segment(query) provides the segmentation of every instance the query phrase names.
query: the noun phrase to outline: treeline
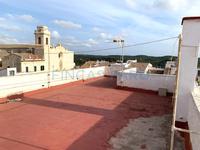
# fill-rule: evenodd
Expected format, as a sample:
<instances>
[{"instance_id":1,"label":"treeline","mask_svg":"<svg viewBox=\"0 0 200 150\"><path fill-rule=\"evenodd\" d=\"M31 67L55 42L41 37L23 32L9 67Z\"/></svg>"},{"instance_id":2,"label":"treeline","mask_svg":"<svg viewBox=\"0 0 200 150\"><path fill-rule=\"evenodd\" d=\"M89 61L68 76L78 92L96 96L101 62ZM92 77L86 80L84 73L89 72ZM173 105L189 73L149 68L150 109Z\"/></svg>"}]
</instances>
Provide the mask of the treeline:
<instances>
[{"instance_id":1,"label":"treeline","mask_svg":"<svg viewBox=\"0 0 200 150\"><path fill-rule=\"evenodd\" d=\"M138 63L139 62L151 63L154 67L157 67L164 68L166 61L168 61L173 60L173 61L177 59L177 57L173 56L166 56L158 57L142 55L132 56L125 55L127 56L124 56L124 61L126 62L128 60L133 60L137 59ZM121 60L121 56L119 55L110 55L106 56L98 55L78 55L76 54L74 59L75 59L76 66L80 66L84 64L85 62L89 61L106 60L104 61L114 62L112 63L119 61L117 60Z\"/></svg>"}]
</instances>

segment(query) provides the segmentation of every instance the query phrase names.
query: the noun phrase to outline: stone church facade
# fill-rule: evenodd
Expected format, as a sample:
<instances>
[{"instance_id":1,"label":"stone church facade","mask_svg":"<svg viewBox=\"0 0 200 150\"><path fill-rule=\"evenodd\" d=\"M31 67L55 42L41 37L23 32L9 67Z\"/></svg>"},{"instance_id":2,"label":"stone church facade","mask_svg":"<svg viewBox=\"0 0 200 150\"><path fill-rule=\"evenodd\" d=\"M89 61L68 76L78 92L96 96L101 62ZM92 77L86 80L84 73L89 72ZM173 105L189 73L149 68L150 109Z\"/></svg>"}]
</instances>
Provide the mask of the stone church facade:
<instances>
[{"instance_id":1,"label":"stone church facade","mask_svg":"<svg viewBox=\"0 0 200 150\"><path fill-rule=\"evenodd\" d=\"M35 44L8 44L0 45L0 68L16 68L18 73L19 72L31 72L58 71L69 70L74 68L75 67L74 58L74 52L64 48L61 44L59 44L55 47L51 45L51 34L46 26L38 26L34 33L35 35Z\"/></svg>"}]
</instances>

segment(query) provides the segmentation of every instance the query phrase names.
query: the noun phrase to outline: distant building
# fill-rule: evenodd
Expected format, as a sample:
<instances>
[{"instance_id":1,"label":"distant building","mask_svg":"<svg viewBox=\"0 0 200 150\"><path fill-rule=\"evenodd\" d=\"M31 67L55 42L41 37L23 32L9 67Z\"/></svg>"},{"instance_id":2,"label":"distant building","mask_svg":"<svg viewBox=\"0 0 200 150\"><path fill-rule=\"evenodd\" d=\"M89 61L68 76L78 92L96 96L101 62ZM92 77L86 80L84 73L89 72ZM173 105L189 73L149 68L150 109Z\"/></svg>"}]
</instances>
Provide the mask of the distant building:
<instances>
[{"instance_id":1,"label":"distant building","mask_svg":"<svg viewBox=\"0 0 200 150\"><path fill-rule=\"evenodd\" d=\"M51 37L47 26L38 26L36 30L35 31L35 44L16 44L0 45L0 68L10 68L15 67L17 68L17 72L28 72L49 71L59 71L66 70L74 68L75 65L74 60L74 52L70 51L66 49L60 44L59 44L55 47L51 46L51 42L50 41Z\"/></svg>"},{"instance_id":2,"label":"distant building","mask_svg":"<svg viewBox=\"0 0 200 150\"><path fill-rule=\"evenodd\" d=\"M127 64L136 63L137 63L137 60L127 60Z\"/></svg>"},{"instance_id":3,"label":"distant building","mask_svg":"<svg viewBox=\"0 0 200 150\"><path fill-rule=\"evenodd\" d=\"M149 69L148 72L150 74L164 74L164 69L163 68L159 68L153 67Z\"/></svg>"},{"instance_id":4,"label":"distant building","mask_svg":"<svg viewBox=\"0 0 200 150\"><path fill-rule=\"evenodd\" d=\"M5 76L15 76L17 71L16 72L16 68L3 68L5 69L0 69L0 77Z\"/></svg>"},{"instance_id":5,"label":"distant building","mask_svg":"<svg viewBox=\"0 0 200 150\"><path fill-rule=\"evenodd\" d=\"M177 66L177 62L175 61L167 61L165 66L164 73L165 74L171 75L175 75L176 74Z\"/></svg>"},{"instance_id":6,"label":"distant building","mask_svg":"<svg viewBox=\"0 0 200 150\"><path fill-rule=\"evenodd\" d=\"M148 63L145 63L137 62L137 60L129 60L125 63L115 63L110 65L109 70L107 74L110 74L112 76L117 76L118 72L124 70L122 71L127 71L133 73L146 73L144 74L148 73L148 70L152 68L152 64Z\"/></svg>"},{"instance_id":7,"label":"distant building","mask_svg":"<svg viewBox=\"0 0 200 150\"><path fill-rule=\"evenodd\" d=\"M4 67L2 65L2 59L6 56L10 54L6 51L4 50L3 50L0 49L0 68Z\"/></svg>"},{"instance_id":8,"label":"distant building","mask_svg":"<svg viewBox=\"0 0 200 150\"><path fill-rule=\"evenodd\" d=\"M151 69L153 67L152 64L148 63L135 62L131 62L128 67L129 68L136 68L136 73L148 73L149 69Z\"/></svg>"},{"instance_id":9,"label":"distant building","mask_svg":"<svg viewBox=\"0 0 200 150\"><path fill-rule=\"evenodd\" d=\"M86 68L97 67L104 66L108 66L111 64L107 61L101 60L102 61L96 60L98 61L88 61L84 63L81 67L82 68Z\"/></svg>"}]
</instances>

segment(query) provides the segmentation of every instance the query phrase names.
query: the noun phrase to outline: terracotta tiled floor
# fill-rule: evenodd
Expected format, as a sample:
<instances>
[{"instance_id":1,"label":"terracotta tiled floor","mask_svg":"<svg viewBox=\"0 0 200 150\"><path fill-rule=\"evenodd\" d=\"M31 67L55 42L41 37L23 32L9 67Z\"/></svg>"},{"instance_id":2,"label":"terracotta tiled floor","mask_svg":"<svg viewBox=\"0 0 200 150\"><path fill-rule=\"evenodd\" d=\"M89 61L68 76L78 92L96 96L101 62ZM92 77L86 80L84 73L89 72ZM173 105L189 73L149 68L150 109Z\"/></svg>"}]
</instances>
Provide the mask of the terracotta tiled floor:
<instances>
[{"instance_id":1,"label":"terracotta tiled floor","mask_svg":"<svg viewBox=\"0 0 200 150\"><path fill-rule=\"evenodd\" d=\"M127 124L128 120L142 117L159 116L171 113L171 101L170 97L160 97L155 94L142 91L133 91L121 90L116 88L116 79L110 78L98 78L98 79L70 85L65 85L30 93L24 95L23 101L15 103L0 104L0 150L24 150L41 149L64 150L64 149L71 150L105 150L109 147L108 140L118 131Z\"/></svg>"}]
</instances>

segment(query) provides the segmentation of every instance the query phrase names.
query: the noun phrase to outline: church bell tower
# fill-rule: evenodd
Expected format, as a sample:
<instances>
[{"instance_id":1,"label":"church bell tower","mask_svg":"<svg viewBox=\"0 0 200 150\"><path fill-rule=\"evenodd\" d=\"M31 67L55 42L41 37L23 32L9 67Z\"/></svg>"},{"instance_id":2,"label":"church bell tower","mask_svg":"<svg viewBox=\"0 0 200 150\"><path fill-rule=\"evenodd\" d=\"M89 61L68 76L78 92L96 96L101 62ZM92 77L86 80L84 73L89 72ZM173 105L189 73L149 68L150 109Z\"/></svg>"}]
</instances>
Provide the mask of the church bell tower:
<instances>
[{"instance_id":1,"label":"church bell tower","mask_svg":"<svg viewBox=\"0 0 200 150\"><path fill-rule=\"evenodd\" d=\"M35 44L40 45L46 46L50 46L50 33L47 26L37 26L37 30L36 28L34 35L35 33Z\"/></svg>"}]
</instances>

